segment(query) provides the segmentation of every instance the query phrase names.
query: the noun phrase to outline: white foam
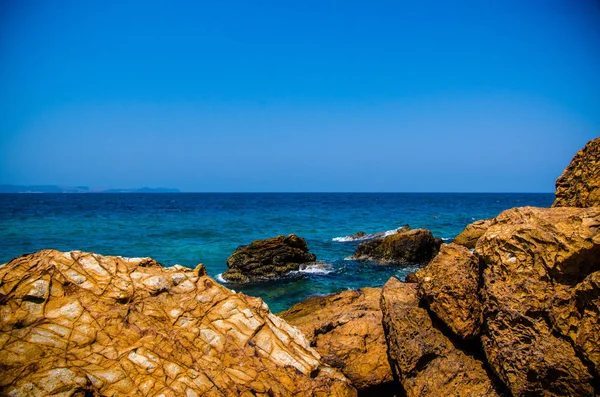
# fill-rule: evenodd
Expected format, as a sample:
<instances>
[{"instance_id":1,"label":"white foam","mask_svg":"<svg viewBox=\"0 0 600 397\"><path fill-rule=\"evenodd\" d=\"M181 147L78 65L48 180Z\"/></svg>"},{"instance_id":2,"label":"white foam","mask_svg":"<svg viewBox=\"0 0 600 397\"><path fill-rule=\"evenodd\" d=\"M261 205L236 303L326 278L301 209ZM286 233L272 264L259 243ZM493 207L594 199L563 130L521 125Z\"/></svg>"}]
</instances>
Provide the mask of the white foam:
<instances>
[{"instance_id":1,"label":"white foam","mask_svg":"<svg viewBox=\"0 0 600 397\"><path fill-rule=\"evenodd\" d=\"M453 238L449 238L444 237L440 238L444 241L449 241L453 240Z\"/></svg>"},{"instance_id":2,"label":"white foam","mask_svg":"<svg viewBox=\"0 0 600 397\"><path fill-rule=\"evenodd\" d=\"M328 274L332 272L334 267L328 264L318 263L317 264L313 264L304 266L304 265L299 268L299 270L291 272L292 273L296 274L300 273L313 274Z\"/></svg>"},{"instance_id":3,"label":"white foam","mask_svg":"<svg viewBox=\"0 0 600 397\"><path fill-rule=\"evenodd\" d=\"M215 276L215 277L219 282L223 283L227 283L227 281L222 277L222 273L220 273Z\"/></svg>"},{"instance_id":4,"label":"white foam","mask_svg":"<svg viewBox=\"0 0 600 397\"><path fill-rule=\"evenodd\" d=\"M336 237L332 239L332 241L339 242L345 242L360 241L368 239L368 236L358 237L359 238L349 236L346 236L342 237Z\"/></svg>"},{"instance_id":5,"label":"white foam","mask_svg":"<svg viewBox=\"0 0 600 397\"><path fill-rule=\"evenodd\" d=\"M403 228L401 226L400 228L384 231L386 232L380 232L372 234L367 234L363 236L359 237L347 236L340 237L336 237L332 238L332 241L337 242L352 242L369 240L377 238L381 238L396 234Z\"/></svg>"}]
</instances>

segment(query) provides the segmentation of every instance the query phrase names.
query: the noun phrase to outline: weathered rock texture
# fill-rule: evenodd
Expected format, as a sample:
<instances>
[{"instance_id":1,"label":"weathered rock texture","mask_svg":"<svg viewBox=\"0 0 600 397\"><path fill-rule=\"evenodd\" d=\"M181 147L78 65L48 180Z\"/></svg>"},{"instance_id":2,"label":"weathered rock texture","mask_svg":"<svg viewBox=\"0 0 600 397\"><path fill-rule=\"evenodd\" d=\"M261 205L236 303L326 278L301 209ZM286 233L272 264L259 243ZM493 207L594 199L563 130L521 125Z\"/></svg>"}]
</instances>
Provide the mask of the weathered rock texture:
<instances>
[{"instance_id":1,"label":"weathered rock texture","mask_svg":"<svg viewBox=\"0 0 600 397\"><path fill-rule=\"evenodd\" d=\"M405 284L392 277L383 288L381 304L383 312L383 324L389 348L388 352L393 370L403 387L408 397L415 396L494 396L498 395L481 362L457 348L453 344L441 331L434 326L427 311L420 307L416 284Z\"/></svg>"},{"instance_id":2,"label":"weathered rock texture","mask_svg":"<svg viewBox=\"0 0 600 397\"><path fill-rule=\"evenodd\" d=\"M482 336L482 342L489 364L515 395L594 396L593 381L594 365L597 371L599 345L597 272L600 268L600 208L558 208L546 209L525 207L512 209L501 213L477 243L476 252L485 262L487 267L483 274L483 287L485 332Z\"/></svg>"},{"instance_id":3,"label":"weathered rock texture","mask_svg":"<svg viewBox=\"0 0 600 397\"><path fill-rule=\"evenodd\" d=\"M473 338L479 334L482 312L481 304L478 293L478 289L480 281L479 268L479 260L464 247L456 244L443 245L438 255L425 267L417 272L418 290L421 301L458 336L464 339Z\"/></svg>"},{"instance_id":4,"label":"weathered rock texture","mask_svg":"<svg viewBox=\"0 0 600 397\"><path fill-rule=\"evenodd\" d=\"M390 388L393 378L387 358L387 347L382 326L382 315L380 306L381 288L365 288L360 290L346 291L337 294L321 297L312 297L279 314L288 323L299 328L322 357L322 361L341 370L358 390L367 391L384 387Z\"/></svg>"},{"instance_id":5,"label":"weathered rock texture","mask_svg":"<svg viewBox=\"0 0 600 397\"><path fill-rule=\"evenodd\" d=\"M402 230L395 234L387 236L383 238L366 241L360 244L355 253L352 259L359 260L364 260L380 262L386 264L394 264L405 265L419 263L428 263L437 253L442 243L442 240L434 237L430 231L423 229L415 229L413 230Z\"/></svg>"},{"instance_id":6,"label":"weathered rock texture","mask_svg":"<svg viewBox=\"0 0 600 397\"><path fill-rule=\"evenodd\" d=\"M299 331L271 313L261 299L234 293L207 277L201 265L194 271L177 266L165 269L150 258L107 257L79 252L64 253L48 250L17 258L0 267L0 394L29 396L114 395L179 396L355 396L356 391L345 377L335 369L320 363L318 355Z\"/></svg>"},{"instance_id":7,"label":"weathered rock texture","mask_svg":"<svg viewBox=\"0 0 600 397\"><path fill-rule=\"evenodd\" d=\"M552 206L555 207L583 207L600 206L600 137L587 143L585 147L576 153L570 164L556 182L556 190L555 194L556 198Z\"/></svg>"},{"instance_id":8,"label":"weathered rock texture","mask_svg":"<svg viewBox=\"0 0 600 397\"><path fill-rule=\"evenodd\" d=\"M293 234L286 236L279 236L263 240L257 240L246 246L240 246L235 251L227 260L227 265L230 269L223 273L222 277L227 281L241 283L258 281L280 277L292 271L298 270L302 264L311 263L316 260L315 255L310 253L305 240Z\"/></svg>"},{"instance_id":9,"label":"weathered rock texture","mask_svg":"<svg viewBox=\"0 0 600 397\"><path fill-rule=\"evenodd\" d=\"M479 220L470 224L466 226L464 230L454 238L453 243L464 246L465 247L471 249L475 248L475 246L478 240L485 232L491 223L493 219L489 219L485 220Z\"/></svg>"}]
</instances>

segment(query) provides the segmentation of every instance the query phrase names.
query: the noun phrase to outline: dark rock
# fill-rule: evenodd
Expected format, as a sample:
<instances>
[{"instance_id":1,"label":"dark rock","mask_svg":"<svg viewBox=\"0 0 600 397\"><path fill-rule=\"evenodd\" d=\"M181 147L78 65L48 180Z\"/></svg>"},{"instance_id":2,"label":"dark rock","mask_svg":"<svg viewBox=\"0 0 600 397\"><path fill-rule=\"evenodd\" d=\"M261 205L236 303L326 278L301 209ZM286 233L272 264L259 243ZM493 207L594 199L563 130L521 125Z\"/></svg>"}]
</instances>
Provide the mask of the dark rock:
<instances>
[{"instance_id":1,"label":"dark rock","mask_svg":"<svg viewBox=\"0 0 600 397\"><path fill-rule=\"evenodd\" d=\"M551 207L583 207L600 206L600 137L587 143L584 148L577 152L569 165L564 171L562 175L556 180L556 199Z\"/></svg>"},{"instance_id":2,"label":"dark rock","mask_svg":"<svg viewBox=\"0 0 600 397\"><path fill-rule=\"evenodd\" d=\"M227 265L230 269L223 273L222 277L227 281L241 283L251 282L265 280L280 277L292 271L299 270L300 265L314 262L316 259L315 255L310 253L308 248L304 239L292 234L288 236L279 236L263 240L257 240L246 246L240 246L235 251L227 260Z\"/></svg>"},{"instance_id":3,"label":"dark rock","mask_svg":"<svg viewBox=\"0 0 600 397\"><path fill-rule=\"evenodd\" d=\"M464 247L456 244L443 245L438 255L424 268L417 272L419 297L435 315L455 334L465 340L479 335L482 313L482 308L478 293L478 289L480 281L479 268L479 260Z\"/></svg>"},{"instance_id":4,"label":"dark rock","mask_svg":"<svg viewBox=\"0 0 600 397\"><path fill-rule=\"evenodd\" d=\"M415 272L411 272L406 275L405 280L406 283L418 283L419 280L417 275Z\"/></svg>"},{"instance_id":5,"label":"dark rock","mask_svg":"<svg viewBox=\"0 0 600 397\"><path fill-rule=\"evenodd\" d=\"M383 238L366 241L359 245L352 259L362 261L374 261L386 264L397 264L404 265L429 262L437 253L442 243L442 240L434 237L430 231L423 229L413 229L415 230L401 231L392 235L387 236Z\"/></svg>"},{"instance_id":6,"label":"dark rock","mask_svg":"<svg viewBox=\"0 0 600 397\"><path fill-rule=\"evenodd\" d=\"M418 396L497 396L495 389L484 368L483 363L459 349L438 329L434 325L426 309L420 307L416 284L406 284L392 277L383 288L381 303L383 314L383 325L388 347L388 353L394 374L402 385L407 397Z\"/></svg>"}]
</instances>

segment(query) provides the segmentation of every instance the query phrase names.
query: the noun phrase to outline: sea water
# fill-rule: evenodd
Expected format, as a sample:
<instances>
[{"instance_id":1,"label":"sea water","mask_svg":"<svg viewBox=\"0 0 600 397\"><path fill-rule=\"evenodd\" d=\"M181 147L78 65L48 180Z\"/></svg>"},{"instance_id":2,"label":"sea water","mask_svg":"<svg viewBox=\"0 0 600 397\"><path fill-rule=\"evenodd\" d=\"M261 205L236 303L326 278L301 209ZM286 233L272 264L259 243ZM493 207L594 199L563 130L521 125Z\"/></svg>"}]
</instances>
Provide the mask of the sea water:
<instances>
[{"instance_id":1,"label":"sea water","mask_svg":"<svg viewBox=\"0 0 600 397\"><path fill-rule=\"evenodd\" d=\"M346 260L354 251L359 241L352 241L349 236L362 230L367 233L390 232L406 224L414 228L426 228L449 243L468 224L476 220L493 217L506 209L519 206L549 207L553 200L553 194L334 193L208 194L176 193L170 194L0 194L0 264L26 253L48 248L64 251L75 250L90 251L105 255L117 255L131 257L150 256L167 266L179 264L192 268L203 262L209 275L221 281L220 274L227 270L226 259L238 246L248 244L254 240L293 233L305 238L310 249L320 260L331 267L309 267L279 280L246 286L227 285L235 290L263 298L275 313L314 295L322 295L369 286L382 286L389 277L395 276L403 280L407 273L418 269L417 265L401 267Z\"/></svg>"}]
</instances>

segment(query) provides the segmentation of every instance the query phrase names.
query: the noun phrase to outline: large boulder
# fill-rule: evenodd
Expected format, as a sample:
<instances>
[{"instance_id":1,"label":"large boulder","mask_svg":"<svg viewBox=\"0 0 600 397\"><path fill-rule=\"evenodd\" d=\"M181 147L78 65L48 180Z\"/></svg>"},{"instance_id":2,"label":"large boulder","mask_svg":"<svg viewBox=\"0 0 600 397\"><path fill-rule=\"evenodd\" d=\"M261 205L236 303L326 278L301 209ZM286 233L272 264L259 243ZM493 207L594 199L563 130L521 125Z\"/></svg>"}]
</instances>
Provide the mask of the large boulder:
<instances>
[{"instance_id":1,"label":"large boulder","mask_svg":"<svg viewBox=\"0 0 600 397\"><path fill-rule=\"evenodd\" d=\"M271 313L262 300L235 293L212 280L201 265L194 270L177 266L166 268L149 258L127 258L103 256L75 251L66 253L48 250L17 258L0 267L0 390L3 395L28 396L146 395L151 396L288 396L293 395L332 396L356 396L356 391L339 371L321 363L319 355L297 329Z\"/></svg>"},{"instance_id":2,"label":"large boulder","mask_svg":"<svg viewBox=\"0 0 600 397\"><path fill-rule=\"evenodd\" d=\"M456 244L443 245L438 255L425 267L417 272L418 290L421 301L441 320L445 323L454 334L464 339L468 339L478 336L480 329L482 313L482 308L478 293L480 281L479 268L479 260L464 247Z\"/></svg>"},{"instance_id":3,"label":"large boulder","mask_svg":"<svg viewBox=\"0 0 600 397\"><path fill-rule=\"evenodd\" d=\"M564 171L562 175L556 180L556 190L555 194L556 198L552 206L555 207L583 207L600 206L600 137L587 143L584 148L577 152L569 165Z\"/></svg>"},{"instance_id":4,"label":"large boulder","mask_svg":"<svg viewBox=\"0 0 600 397\"><path fill-rule=\"evenodd\" d=\"M594 396L594 364L597 368L600 336L598 332L598 302L597 273L600 269L600 208L554 208L548 209L526 207L510 209L500 214L478 242L475 251L485 262L482 288L485 331L481 339L490 366L515 395Z\"/></svg>"},{"instance_id":5,"label":"large boulder","mask_svg":"<svg viewBox=\"0 0 600 397\"><path fill-rule=\"evenodd\" d=\"M388 352L393 370L408 397L417 396L463 396L468 397L497 396L498 394L481 361L457 348L434 324L426 309L420 307L416 284L406 284L392 277L385 285L383 289L381 303L383 314L383 325L388 345Z\"/></svg>"},{"instance_id":6,"label":"large boulder","mask_svg":"<svg viewBox=\"0 0 600 397\"><path fill-rule=\"evenodd\" d=\"M470 249L474 249L478 240L485 232L490 225L493 219L487 219L485 220L479 220L472 223L466 226L465 229L454 238L453 243L463 246Z\"/></svg>"},{"instance_id":7,"label":"large boulder","mask_svg":"<svg viewBox=\"0 0 600 397\"><path fill-rule=\"evenodd\" d=\"M221 275L227 282L243 283L261 281L280 277L290 272L299 270L301 265L311 263L316 260L316 256L310 253L305 240L293 234L287 236L279 236L267 239L254 241L248 245L238 247L227 260L228 270Z\"/></svg>"},{"instance_id":8,"label":"large boulder","mask_svg":"<svg viewBox=\"0 0 600 397\"><path fill-rule=\"evenodd\" d=\"M365 241L359 245L352 258L359 261L373 261L385 264L396 264L400 265L421 264L428 263L437 253L442 243L442 240L434 237L430 231L425 229L404 230L400 230L396 233L382 238Z\"/></svg>"},{"instance_id":9,"label":"large boulder","mask_svg":"<svg viewBox=\"0 0 600 397\"><path fill-rule=\"evenodd\" d=\"M393 378L387 358L387 347L382 326L382 315L380 306L381 288L364 288L359 290L346 291L333 295L312 297L279 314L284 320L300 329L321 356L323 362L339 369L352 383L364 395L383 395L384 389L393 389Z\"/></svg>"}]
</instances>

